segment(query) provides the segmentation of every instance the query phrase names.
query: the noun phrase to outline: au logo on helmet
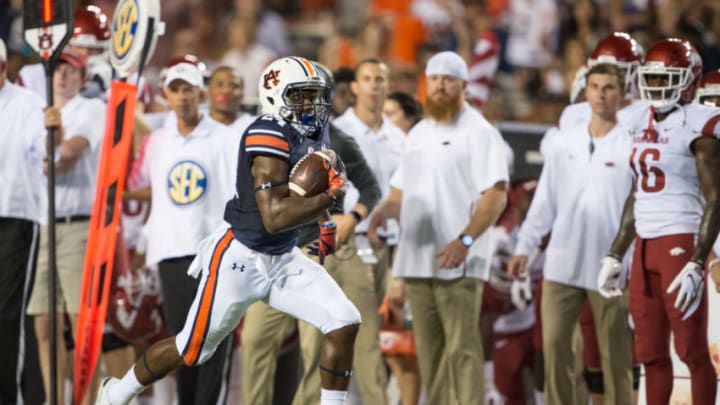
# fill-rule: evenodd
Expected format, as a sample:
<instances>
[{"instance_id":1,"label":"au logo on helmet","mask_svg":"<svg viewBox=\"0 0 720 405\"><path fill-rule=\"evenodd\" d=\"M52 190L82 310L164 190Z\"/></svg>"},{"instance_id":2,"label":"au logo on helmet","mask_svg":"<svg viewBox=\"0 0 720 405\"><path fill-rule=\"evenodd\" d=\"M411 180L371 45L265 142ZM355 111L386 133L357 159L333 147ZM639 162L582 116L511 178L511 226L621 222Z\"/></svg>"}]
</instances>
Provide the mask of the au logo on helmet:
<instances>
[{"instance_id":1,"label":"au logo on helmet","mask_svg":"<svg viewBox=\"0 0 720 405\"><path fill-rule=\"evenodd\" d=\"M271 88L270 83L272 83L272 86L276 86L279 84L280 80L279 81L280 70L271 70L266 74L264 76L264 82L263 87L266 89L270 90Z\"/></svg>"}]
</instances>

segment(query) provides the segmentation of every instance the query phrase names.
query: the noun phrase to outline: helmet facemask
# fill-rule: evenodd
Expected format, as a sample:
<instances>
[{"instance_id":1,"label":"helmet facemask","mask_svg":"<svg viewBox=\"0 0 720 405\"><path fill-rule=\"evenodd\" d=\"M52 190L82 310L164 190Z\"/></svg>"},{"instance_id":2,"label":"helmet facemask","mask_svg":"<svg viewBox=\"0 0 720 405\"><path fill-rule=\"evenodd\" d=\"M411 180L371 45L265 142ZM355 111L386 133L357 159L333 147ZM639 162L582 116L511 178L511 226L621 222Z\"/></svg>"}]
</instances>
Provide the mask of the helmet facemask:
<instances>
[{"instance_id":1,"label":"helmet facemask","mask_svg":"<svg viewBox=\"0 0 720 405\"><path fill-rule=\"evenodd\" d=\"M282 93L282 104L279 109L279 115L289 122L299 131L306 136L311 136L315 134L326 125L330 117L331 107L331 90L328 86L321 82L290 83Z\"/></svg>"},{"instance_id":2,"label":"helmet facemask","mask_svg":"<svg viewBox=\"0 0 720 405\"><path fill-rule=\"evenodd\" d=\"M684 67L667 67L660 63L650 62L639 68L639 88L642 99L651 104L657 112L664 113L669 111L675 106L679 104L683 92L692 84L693 76L691 69Z\"/></svg>"}]
</instances>

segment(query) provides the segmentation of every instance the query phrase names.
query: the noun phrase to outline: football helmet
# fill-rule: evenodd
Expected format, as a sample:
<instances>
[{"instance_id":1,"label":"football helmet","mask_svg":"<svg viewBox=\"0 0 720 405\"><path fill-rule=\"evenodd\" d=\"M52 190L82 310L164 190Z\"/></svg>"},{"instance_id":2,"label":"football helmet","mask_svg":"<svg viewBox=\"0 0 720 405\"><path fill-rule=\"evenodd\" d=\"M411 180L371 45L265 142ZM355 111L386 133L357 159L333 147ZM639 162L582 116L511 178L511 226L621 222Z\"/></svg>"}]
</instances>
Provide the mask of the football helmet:
<instances>
[{"instance_id":1,"label":"football helmet","mask_svg":"<svg viewBox=\"0 0 720 405\"><path fill-rule=\"evenodd\" d=\"M69 43L70 46L102 51L98 54L94 55L88 55L88 61L89 65L102 61L106 63L109 59L109 48L111 35L107 16L103 13L98 6L90 5L79 9L75 12L74 21L73 33Z\"/></svg>"},{"instance_id":2,"label":"football helmet","mask_svg":"<svg viewBox=\"0 0 720 405\"><path fill-rule=\"evenodd\" d=\"M261 113L278 116L291 124L305 136L313 136L317 131L325 126L330 116L332 95L331 88L321 75L317 66L305 58L292 56L278 59L269 64L260 76L258 87L261 109Z\"/></svg>"},{"instance_id":3,"label":"football helmet","mask_svg":"<svg viewBox=\"0 0 720 405\"><path fill-rule=\"evenodd\" d=\"M685 104L693 101L696 89L702 70L702 61L696 49L687 41L675 38L660 41L653 45L646 55L645 63L639 69L639 88L642 99L651 104L657 112L664 113L670 111L676 104Z\"/></svg>"},{"instance_id":4,"label":"football helmet","mask_svg":"<svg viewBox=\"0 0 720 405\"><path fill-rule=\"evenodd\" d=\"M720 98L720 69L715 70L705 74L700 81L695 96L695 102L701 104L705 104L708 97L716 97ZM720 107L720 105L718 105L708 102L709 105Z\"/></svg>"},{"instance_id":5,"label":"football helmet","mask_svg":"<svg viewBox=\"0 0 720 405\"><path fill-rule=\"evenodd\" d=\"M626 98L630 99L637 95L637 77L638 67L643 64L644 51L641 45L627 33L619 32L615 32L598 42L591 56L588 60L588 68L600 63L608 63L616 65L625 71L625 82Z\"/></svg>"}]
</instances>

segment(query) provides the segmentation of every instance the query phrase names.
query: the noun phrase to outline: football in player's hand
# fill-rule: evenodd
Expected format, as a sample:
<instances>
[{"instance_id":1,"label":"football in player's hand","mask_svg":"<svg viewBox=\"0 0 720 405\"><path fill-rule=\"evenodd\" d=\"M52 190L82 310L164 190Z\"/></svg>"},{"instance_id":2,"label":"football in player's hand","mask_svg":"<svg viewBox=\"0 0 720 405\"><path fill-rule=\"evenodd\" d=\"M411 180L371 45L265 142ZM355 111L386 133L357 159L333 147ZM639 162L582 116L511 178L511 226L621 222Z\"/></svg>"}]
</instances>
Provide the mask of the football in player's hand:
<instances>
[{"instance_id":1,"label":"football in player's hand","mask_svg":"<svg viewBox=\"0 0 720 405\"><path fill-rule=\"evenodd\" d=\"M291 195L303 197L311 197L326 191L329 186L328 168L336 159L336 155L334 151L327 149L308 154L301 158L292 169L290 173L289 184Z\"/></svg>"}]
</instances>

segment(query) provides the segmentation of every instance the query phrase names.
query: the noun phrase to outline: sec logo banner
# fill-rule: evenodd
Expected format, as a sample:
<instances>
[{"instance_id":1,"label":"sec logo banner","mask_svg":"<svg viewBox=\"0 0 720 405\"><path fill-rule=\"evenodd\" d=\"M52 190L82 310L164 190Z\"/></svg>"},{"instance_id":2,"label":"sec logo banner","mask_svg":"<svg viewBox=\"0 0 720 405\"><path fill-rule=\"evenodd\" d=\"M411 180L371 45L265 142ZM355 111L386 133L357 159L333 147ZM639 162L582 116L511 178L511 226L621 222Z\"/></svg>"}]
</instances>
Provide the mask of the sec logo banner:
<instances>
[{"instance_id":1,"label":"sec logo banner","mask_svg":"<svg viewBox=\"0 0 720 405\"><path fill-rule=\"evenodd\" d=\"M138 6L136 0L124 0L117 6L116 17L113 22L112 28L113 32L112 39L113 53L118 60L123 60L126 56L136 38L138 23Z\"/></svg>"},{"instance_id":2,"label":"sec logo banner","mask_svg":"<svg viewBox=\"0 0 720 405\"><path fill-rule=\"evenodd\" d=\"M149 60L154 50L158 37L164 33L164 25L160 20L160 0L120 0L116 8L110 28L111 32L111 63L121 77L127 77L131 74L137 72L142 59L147 37L149 37L148 47L145 51L146 55L145 60Z\"/></svg>"},{"instance_id":3,"label":"sec logo banner","mask_svg":"<svg viewBox=\"0 0 720 405\"><path fill-rule=\"evenodd\" d=\"M176 205L189 205L199 200L205 193L207 189L207 176L205 170L197 162L191 161L182 161L173 166L169 172L167 184L169 197Z\"/></svg>"}]
</instances>

